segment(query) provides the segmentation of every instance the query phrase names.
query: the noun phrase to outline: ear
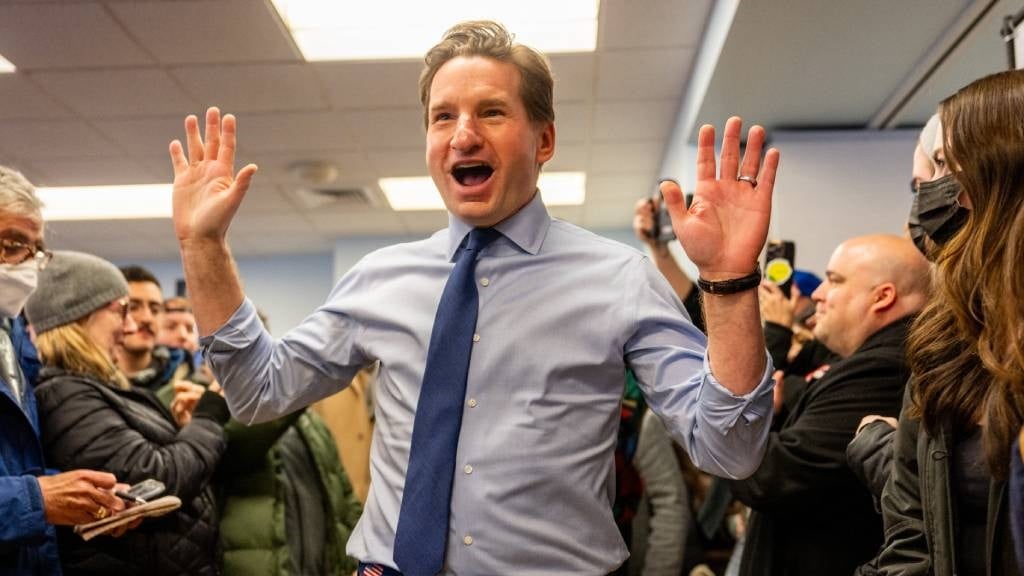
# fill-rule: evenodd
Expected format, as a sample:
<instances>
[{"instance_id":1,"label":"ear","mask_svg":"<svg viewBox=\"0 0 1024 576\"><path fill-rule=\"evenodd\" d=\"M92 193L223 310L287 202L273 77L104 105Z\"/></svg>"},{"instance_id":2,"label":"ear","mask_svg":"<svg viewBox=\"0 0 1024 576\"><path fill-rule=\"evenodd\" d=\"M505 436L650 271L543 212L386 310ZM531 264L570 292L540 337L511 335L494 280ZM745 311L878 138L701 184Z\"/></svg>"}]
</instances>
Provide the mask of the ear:
<instances>
[{"instance_id":1,"label":"ear","mask_svg":"<svg viewBox=\"0 0 1024 576\"><path fill-rule=\"evenodd\" d=\"M538 127L537 136L537 141L536 160L539 165L543 165L552 158L555 150L555 127L553 122L545 122Z\"/></svg>"},{"instance_id":2,"label":"ear","mask_svg":"<svg viewBox=\"0 0 1024 576\"><path fill-rule=\"evenodd\" d=\"M897 298L897 290L893 283L889 282L885 282L873 288L872 303L869 309L873 312L884 312L890 309L896 304Z\"/></svg>"}]
</instances>

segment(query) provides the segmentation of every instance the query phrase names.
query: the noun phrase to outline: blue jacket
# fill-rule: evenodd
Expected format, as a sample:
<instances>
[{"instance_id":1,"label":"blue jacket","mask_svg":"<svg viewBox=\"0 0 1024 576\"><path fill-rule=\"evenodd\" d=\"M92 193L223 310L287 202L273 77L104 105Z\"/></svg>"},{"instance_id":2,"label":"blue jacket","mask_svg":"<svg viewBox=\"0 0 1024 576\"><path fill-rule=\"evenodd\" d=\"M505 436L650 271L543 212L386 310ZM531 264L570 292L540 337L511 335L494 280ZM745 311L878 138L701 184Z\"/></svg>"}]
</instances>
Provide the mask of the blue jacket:
<instances>
[{"instance_id":1,"label":"blue jacket","mask_svg":"<svg viewBox=\"0 0 1024 576\"><path fill-rule=\"evenodd\" d=\"M54 527L46 522L41 492L35 477L46 473L40 441L35 397L32 385L39 366L35 351L20 320L16 320L11 333L12 341L26 380L21 408L16 401L7 382L0 383L0 520L0 576L45 575L61 575Z\"/></svg>"}]
</instances>

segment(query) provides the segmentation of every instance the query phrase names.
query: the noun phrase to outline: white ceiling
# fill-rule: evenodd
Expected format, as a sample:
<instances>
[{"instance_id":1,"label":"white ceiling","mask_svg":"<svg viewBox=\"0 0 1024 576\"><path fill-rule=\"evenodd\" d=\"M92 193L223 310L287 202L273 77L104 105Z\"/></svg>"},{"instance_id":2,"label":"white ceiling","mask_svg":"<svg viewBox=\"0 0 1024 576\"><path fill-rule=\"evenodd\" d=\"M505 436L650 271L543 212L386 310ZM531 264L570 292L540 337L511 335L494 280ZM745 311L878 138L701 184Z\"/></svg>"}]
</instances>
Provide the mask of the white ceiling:
<instances>
[{"instance_id":1,"label":"white ceiling","mask_svg":"<svg viewBox=\"0 0 1024 576\"><path fill-rule=\"evenodd\" d=\"M216 105L239 116L239 164L256 161L261 170L232 227L231 242L236 255L256 255L329 250L337 238L355 235L424 234L446 225L443 212L393 213L375 185L380 177L425 175L421 111L415 88L421 64L415 60L310 64L303 61L268 0L3 0L0 4L0 53L19 68L16 74L0 74L0 163L18 167L38 186L168 182L171 177L166 145L183 134L183 116ZM551 56L556 79L557 153L548 170L586 170L589 178L585 206L551 209L554 214L590 228L629 227L634 199L652 189L696 62L710 12L730 3L739 5L697 119L718 124L736 112L771 128L867 127L889 99L933 57L936 45L972 11L985 13L981 22L894 115L890 126L920 124L941 97L974 78L1005 66L1004 50L993 33L1004 15L1020 9L1024 0L869 0L854 2L821 0L601 0L598 49L592 53ZM50 245L90 251L112 258L171 258L177 255L170 221L52 222L48 232ZM289 173L290 164L310 160L329 161L340 171L332 187L369 189L374 206L320 205L301 192L302 183Z\"/></svg>"},{"instance_id":2,"label":"white ceiling","mask_svg":"<svg viewBox=\"0 0 1024 576\"><path fill-rule=\"evenodd\" d=\"M305 63L267 0L84 1L6 0L0 6L0 53L18 67L18 73L0 76L0 163L17 166L38 186L166 182L172 178L166 148L171 139L183 137L183 117L214 105L239 117L239 165L255 161L261 169L232 227L231 242L236 254L253 255L330 249L336 238L351 235L423 234L447 224L443 212L392 213L375 184L380 177L425 175L422 114L415 86L422 63L414 60L346 63ZM548 170L586 170L589 177L587 206L552 209L552 213L590 227L627 226L631 218L621 200L646 192L655 182L660 161L710 9L711 0L603 0L601 7L597 52L551 56L556 81L557 153ZM110 258L173 257L177 250L168 221L53 222L48 231L50 245L96 252ZM314 205L299 191L302 183L288 173L289 165L304 160L327 160L339 168L339 176L330 186L369 188L376 206Z\"/></svg>"}]
</instances>

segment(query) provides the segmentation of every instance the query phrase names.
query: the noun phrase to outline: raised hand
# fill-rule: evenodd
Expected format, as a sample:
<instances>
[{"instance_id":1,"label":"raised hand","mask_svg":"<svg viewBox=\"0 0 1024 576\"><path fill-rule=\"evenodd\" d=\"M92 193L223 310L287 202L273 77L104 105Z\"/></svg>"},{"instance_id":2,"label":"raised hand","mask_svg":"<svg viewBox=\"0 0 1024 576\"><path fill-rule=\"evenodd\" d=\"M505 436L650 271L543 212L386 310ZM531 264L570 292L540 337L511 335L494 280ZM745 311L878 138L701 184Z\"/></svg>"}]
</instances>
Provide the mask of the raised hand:
<instances>
[{"instance_id":1,"label":"raised hand","mask_svg":"<svg viewBox=\"0 0 1024 576\"><path fill-rule=\"evenodd\" d=\"M72 525L88 523L105 517L124 509L125 505L122 500L113 494L116 480L113 474L88 470L75 470L50 476L42 476L37 478L42 495L45 515L48 522L55 525Z\"/></svg>"},{"instance_id":2,"label":"raised hand","mask_svg":"<svg viewBox=\"0 0 1024 576\"><path fill-rule=\"evenodd\" d=\"M191 421L193 412L199 400L206 390L203 386L187 381L178 381L173 383L174 397L171 403L171 411L179 427L183 427Z\"/></svg>"},{"instance_id":3,"label":"raised hand","mask_svg":"<svg viewBox=\"0 0 1024 576\"><path fill-rule=\"evenodd\" d=\"M633 231L637 238L653 249L656 245L656 239L652 236L651 232L654 226L655 218L658 207L657 201L652 198L642 198L636 201L633 223Z\"/></svg>"},{"instance_id":4,"label":"raised hand","mask_svg":"<svg viewBox=\"0 0 1024 576\"><path fill-rule=\"evenodd\" d=\"M197 117L190 115L184 120L188 150L187 158L179 140L171 142L169 150L174 171L173 218L175 230L180 242L207 240L222 241L257 169L253 163L234 173L234 159L236 147L236 120L230 113L222 118L217 108L211 107L206 112L205 145L200 134Z\"/></svg>"},{"instance_id":5,"label":"raised hand","mask_svg":"<svg viewBox=\"0 0 1024 576\"><path fill-rule=\"evenodd\" d=\"M672 181L662 182L661 187L676 234L688 256L698 267L701 277L711 281L743 277L753 271L767 235L771 209L771 200L780 153L774 149L768 150L762 163L761 154L765 139L765 130L759 126L752 127L748 133L746 148L741 165L739 153L741 120L732 116L725 125L719 171L716 175L715 130L711 125L702 125L698 138L696 188L690 208L686 210L682 190Z\"/></svg>"}]
</instances>

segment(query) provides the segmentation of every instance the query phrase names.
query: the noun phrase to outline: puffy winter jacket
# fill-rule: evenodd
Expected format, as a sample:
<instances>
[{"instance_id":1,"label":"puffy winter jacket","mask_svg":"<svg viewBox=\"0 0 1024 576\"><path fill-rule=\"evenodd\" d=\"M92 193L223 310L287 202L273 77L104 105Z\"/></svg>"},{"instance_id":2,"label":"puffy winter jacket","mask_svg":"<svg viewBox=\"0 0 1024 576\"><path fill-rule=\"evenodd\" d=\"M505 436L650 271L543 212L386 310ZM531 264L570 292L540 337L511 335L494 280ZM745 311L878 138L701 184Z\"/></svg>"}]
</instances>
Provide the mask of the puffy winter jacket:
<instances>
[{"instance_id":1,"label":"puffy winter jacket","mask_svg":"<svg viewBox=\"0 0 1024 576\"><path fill-rule=\"evenodd\" d=\"M211 481L226 447L223 425L228 419L227 405L219 395L207 392L199 401L190 423L179 429L170 412L151 391L134 387L125 391L94 379L47 368L42 371L37 389L43 444L49 463L63 469L86 468L112 472L121 482L135 483L152 477L166 484L167 493L178 496L184 504L178 511L157 519L149 519L120 538L98 538L85 542L65 528L58 530L61 560L66 574L171 576L176 575L211 575L219 573L218 516Z\"/></svg>"}]
</instances>

